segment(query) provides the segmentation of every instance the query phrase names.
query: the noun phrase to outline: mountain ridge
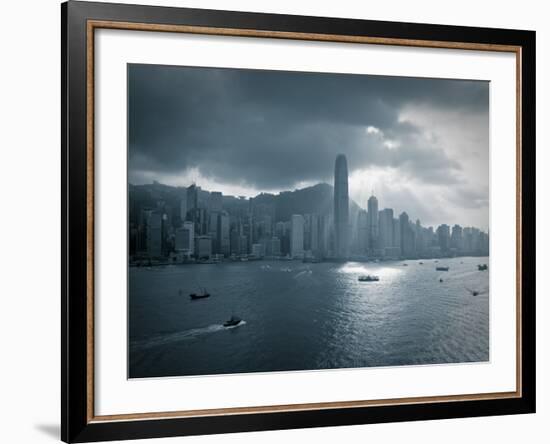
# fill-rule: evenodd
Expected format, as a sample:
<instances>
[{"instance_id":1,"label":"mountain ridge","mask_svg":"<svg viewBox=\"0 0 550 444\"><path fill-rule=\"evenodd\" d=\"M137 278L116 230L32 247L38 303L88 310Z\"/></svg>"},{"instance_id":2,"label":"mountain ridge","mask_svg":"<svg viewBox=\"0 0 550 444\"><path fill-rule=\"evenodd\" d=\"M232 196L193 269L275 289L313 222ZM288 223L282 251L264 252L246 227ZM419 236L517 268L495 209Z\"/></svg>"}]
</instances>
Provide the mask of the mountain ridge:
<instances>
[{"instance_id":1,"label":"mountain ridge","mask_svg":"<svg viewBox=\"0 0 550 444\"><path fill-rule=\"evenodd\" d=\"M268 209L275 221L288 221L293 214L316 214L323 215L332 213L334 190L333 186L324 182L299 189L282 191L277 194L267 193L261 193L249 199L231 195L223 195L222 202L224 209L231 213L241 213L254 212L255 208ZM187 187L167 185L155 181L151 184L136 185L130 184L128 188L130 200L134 205L130 205L130 218L139 216L132 209L137 210L136 205L140 207L155 207L158 201L163 201L177 213L179 212L179 207L182 196L186 191ZM350 220L354 221L360 207L350 198ZM201 189L199 193L199 200L207 204L211 191Z\"/></svg>"}]
</instances>

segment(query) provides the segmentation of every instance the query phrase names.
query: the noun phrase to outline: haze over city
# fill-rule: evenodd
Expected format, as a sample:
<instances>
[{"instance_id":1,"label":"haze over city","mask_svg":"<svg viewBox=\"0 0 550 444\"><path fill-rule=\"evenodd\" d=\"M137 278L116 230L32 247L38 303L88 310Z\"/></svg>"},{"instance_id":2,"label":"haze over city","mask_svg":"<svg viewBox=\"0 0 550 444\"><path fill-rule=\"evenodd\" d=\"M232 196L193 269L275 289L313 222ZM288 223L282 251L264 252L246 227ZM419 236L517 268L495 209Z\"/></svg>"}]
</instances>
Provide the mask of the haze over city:
<instances>
[{"instance_id":1,"label":"haze over city","mask_svg":"<svg viewBox=\"0 0 550 444\"><path fill-rule=\"evenodd\" d=\"M154 180L173 186L187 186L194 182L206 189L220 191L225 195L253 197L263 192L275 193L302 188L320 183L333 183L331 166L337 151L347 156L349 167L349 197L364 209L371 194L375 194L383 206L406 212L426 226L451 223L488 229L489 221L489 87L488 82L352 75L133 65L129 72L130 99L129 132L129 181L133 184L150 183Z\"/></svg>"}]
</instances>

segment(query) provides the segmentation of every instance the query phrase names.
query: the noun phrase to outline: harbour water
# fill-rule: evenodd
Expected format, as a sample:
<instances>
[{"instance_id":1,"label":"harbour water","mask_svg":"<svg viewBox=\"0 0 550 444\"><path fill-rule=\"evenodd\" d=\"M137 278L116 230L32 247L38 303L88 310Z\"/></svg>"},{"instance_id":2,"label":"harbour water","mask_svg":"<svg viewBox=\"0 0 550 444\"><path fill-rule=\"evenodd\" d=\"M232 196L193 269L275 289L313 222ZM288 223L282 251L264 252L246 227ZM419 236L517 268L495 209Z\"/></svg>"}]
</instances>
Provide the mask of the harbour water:
<instances>
[{"instance_id":1,"label":"harbour water","mask_svg":"<svg viewBox=\"0 0 550 444\"><path fill-rule=\"evenodd\" d=\"M462 257L450 259L401 261L373 263L311 263L271 261L233 262L129 269L129 378L221 374L429 364L480 362L489 361L489 271L478 271L477 264L489 263L487 257ZM199 300L191 300L189 294L199 291L204 286L212 296ZM222 324L234 314L244 320L237 326L226 328ZM373 274L380 277L379 282L358 282L361 274ZM436 271L436 266L450 266L449 271ZM469 290L480 293L474 297Z\"/></svg>"}]
</instances>

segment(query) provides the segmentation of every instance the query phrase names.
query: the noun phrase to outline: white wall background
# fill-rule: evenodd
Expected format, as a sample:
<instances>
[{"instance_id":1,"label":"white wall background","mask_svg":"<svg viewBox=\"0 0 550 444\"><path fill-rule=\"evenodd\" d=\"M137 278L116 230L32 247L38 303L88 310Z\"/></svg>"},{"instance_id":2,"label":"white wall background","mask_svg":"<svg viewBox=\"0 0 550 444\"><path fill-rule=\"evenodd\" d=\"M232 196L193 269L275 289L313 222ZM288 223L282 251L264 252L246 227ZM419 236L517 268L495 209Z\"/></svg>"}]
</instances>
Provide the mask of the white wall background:
<instances>
[{"instance_id":1,"label":"white wall background","mask_svg":"<svg viewBox=\"0 0 550 444\"><path fill-rule=\"evenodd\" d=\"M2 5L0 33L0 357L0 442L41 444L58 440L59 429L60 391L59 297L60 289L60 50L60 16L58 0L7 1ZM543 257L543 251L550 246L549 232L543 224L550 216L550 201L543 191L550 189L550 178L546 171L550 165L548 120L550 116L550 30L545 2L535 0L482 2L475 0L448 3L432 0L369 2L342 0L329 2L284 0L258 2L252 0L126 1L121 2L295 14L525 29L537 30L537 208L537 269L539 277L537 292L538 414L532 415L391 424L166 439L153 442L213 443L222 441L230 443L329 442L393 442L457 443L486 441L504 443L523 441L538 443L548 442L550 414L550 348L547 341L550 331L545 315L549 309L550 281L542 279L550 262Z\"/></svg>"}]
</instances>

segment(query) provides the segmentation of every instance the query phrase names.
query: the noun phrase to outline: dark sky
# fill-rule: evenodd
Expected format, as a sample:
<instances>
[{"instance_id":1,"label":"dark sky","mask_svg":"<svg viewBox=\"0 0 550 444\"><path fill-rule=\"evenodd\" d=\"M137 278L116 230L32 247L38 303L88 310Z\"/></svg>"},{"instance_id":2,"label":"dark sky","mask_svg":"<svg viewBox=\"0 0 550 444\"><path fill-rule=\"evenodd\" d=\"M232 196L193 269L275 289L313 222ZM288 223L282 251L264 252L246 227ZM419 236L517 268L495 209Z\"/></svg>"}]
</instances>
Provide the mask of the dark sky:
<instances>
[{"instance_id":1,"label":"dark sky","mask_svg":"<svg viewBox=\"0 0 550 444\"><path fill-rule=\"evenodd\" d=\"M418 217L427 224L447 222L484 227L488 225L489 91L488 82L473 81L229 69L178 67L151 65L129 65L129 177L131 183L148 183L154 180L173 185L187 185L193 181L209 190L217 189L227 194L254 195L262 191L274 192L298 188L323 181L331 183L336 153L346 153L350 175L350 194L362 206L373 189L382 207L392 207L398 212L406 210L412 218Z\"/></svg>"}]
</instances>

